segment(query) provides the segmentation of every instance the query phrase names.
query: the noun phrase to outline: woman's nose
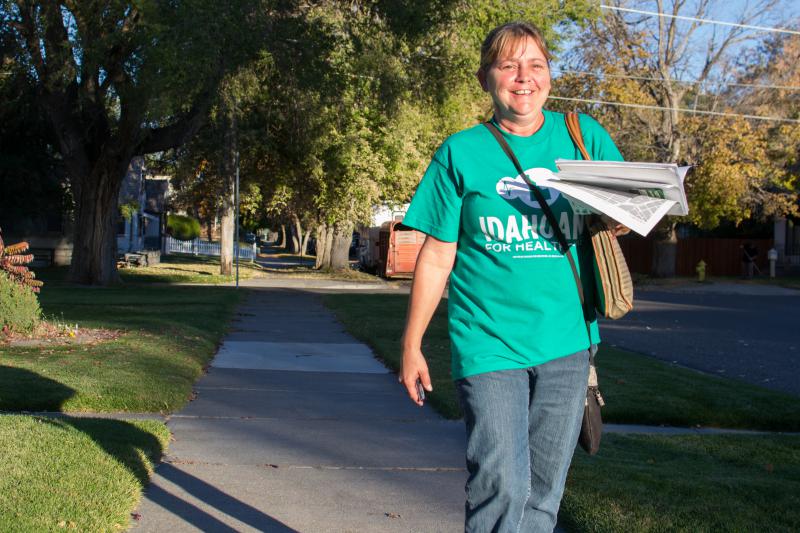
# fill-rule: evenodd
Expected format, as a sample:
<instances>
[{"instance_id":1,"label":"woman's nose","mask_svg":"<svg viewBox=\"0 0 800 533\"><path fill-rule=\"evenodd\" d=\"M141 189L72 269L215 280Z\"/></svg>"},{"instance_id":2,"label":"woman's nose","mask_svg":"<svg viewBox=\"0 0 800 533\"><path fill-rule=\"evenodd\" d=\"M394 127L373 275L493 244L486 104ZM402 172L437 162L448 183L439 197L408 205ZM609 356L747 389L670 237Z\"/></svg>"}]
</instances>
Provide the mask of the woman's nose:
<instances>
[{"instance_id":1,"label":"woman's nose","mask_svg":"<svg viewBox=\"0 0 800 533\"><path fill-rule=\"evenodd\" d=\"M528 67L523 65L518 68L517 73L517 81L521 82L525 82L530 81L533 79L532 73L532 69Z\"/></svg>"}]
</instances>

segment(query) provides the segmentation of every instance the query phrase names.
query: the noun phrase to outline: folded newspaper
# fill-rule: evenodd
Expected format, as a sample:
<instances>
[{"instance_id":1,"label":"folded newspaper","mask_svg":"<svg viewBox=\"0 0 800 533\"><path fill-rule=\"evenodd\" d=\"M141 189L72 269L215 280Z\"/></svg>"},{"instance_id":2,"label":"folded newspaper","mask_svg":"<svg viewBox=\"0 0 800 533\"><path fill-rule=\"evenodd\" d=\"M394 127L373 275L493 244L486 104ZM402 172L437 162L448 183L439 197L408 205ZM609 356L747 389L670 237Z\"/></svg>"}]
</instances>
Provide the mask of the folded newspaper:
<instances>
[{"instance_id":1,"label":"folded newspaper","mask_svg":"<svg viewBox=\"0 0 800 533\"><path fill-rule=\"evenodd\" d=\"M559 160L555 162L559 171L546 181L537 183L557 190L567 197L578 214L603 213L623 224L642 236L646 236L665 215L688 215L688 207L683 182L689 167L680 167L674 164L605 161Z\"/></svg>"}]
</instances>

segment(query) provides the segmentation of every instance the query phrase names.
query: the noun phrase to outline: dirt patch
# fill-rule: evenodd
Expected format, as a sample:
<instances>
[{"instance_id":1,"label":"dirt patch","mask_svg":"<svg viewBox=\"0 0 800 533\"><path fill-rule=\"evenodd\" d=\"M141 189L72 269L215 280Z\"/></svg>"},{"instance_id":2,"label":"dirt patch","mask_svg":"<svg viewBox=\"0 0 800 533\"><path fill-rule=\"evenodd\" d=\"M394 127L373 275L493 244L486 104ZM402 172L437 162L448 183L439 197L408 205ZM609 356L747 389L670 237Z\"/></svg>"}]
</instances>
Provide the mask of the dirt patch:
<instances>
[{"instance_id":1,"label":"dirt patch","mask_svg":"<svg viewBox=\"0 0 800 533\"><path fill-rule=\"evenodd\" d=\"M0 344L16 347L35 347L69 345L92 345L117 339L124 333L120 330L81 328L70 328L46 322L42 322L32 334L7 333L0 336Z\"/></svg>"}]
</instances>

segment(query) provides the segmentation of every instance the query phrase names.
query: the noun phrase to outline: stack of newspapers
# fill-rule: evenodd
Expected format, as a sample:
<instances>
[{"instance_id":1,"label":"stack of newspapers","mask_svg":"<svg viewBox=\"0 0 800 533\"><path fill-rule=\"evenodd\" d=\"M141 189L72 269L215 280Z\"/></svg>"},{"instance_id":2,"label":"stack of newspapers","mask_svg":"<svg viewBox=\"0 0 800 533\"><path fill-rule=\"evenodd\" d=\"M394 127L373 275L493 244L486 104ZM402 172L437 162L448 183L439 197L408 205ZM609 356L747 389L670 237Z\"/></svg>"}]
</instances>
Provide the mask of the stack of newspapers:
<instances>
[{"instance_id":1,"label":"stack of newspapers","mask_svg":"<svg viewBox=\"0 0 800 533\"><path fill-rule=\"evenodd\" d=\"M688 207L683 182L689 167L679 167L673 164L631 162L566 160L559 159L555 162L559 171L541 185L555 189L567 197L576 213L582 214L599 213L605 214L644 237L666 215L688 215Z\"/></svg>"}]
</instances>

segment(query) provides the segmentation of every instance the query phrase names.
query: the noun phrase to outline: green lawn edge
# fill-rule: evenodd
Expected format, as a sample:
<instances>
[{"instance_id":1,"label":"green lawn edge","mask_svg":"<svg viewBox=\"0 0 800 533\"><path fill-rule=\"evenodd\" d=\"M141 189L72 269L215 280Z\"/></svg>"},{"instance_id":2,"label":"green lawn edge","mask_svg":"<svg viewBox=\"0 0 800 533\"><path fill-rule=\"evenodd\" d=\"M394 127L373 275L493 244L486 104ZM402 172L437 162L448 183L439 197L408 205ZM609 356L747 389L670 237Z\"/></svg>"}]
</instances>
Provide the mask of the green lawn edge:
<instances>
[{"instance_id":1,"label":"green lawn edge","mask_svg":"<svg viewBox=\"0 0 800 533\"><path fill-rule=\"evenodd\" d=\"M170 412L180 409L190 399L192 387L212 358L245 291L227 287L170 286L118 286L107 288L92 288L58 284L42 291L40 298L45 315L82 328L102 328L121 331L119 339L87 345L78 344L37 347L0 346L0 411Z\"/></svg>"},{"instance_id":2,"label":"green lawn edge","mask_svg":"<svg viewBox=\"0 0 800 533\"><path fill-rule=\"evenodd\" d=\"M600 387L607 403L602 412L606 423L657 425L685 427L701 426L772 431L800 431L800 414L795 397L734 380L709 375L601 344L597 359ZM400 365L400 344L408 296L380 294L328 294L323 297L324 304L333 311L350 334L370 346L390 369L397 371ZM442 301L433 317L424 339L423 348L432 376L434 390L429 396L430 405L446 418L457 419L461 414L450 372L449 338L447 332L446 303Z\"/></svg>"},{"instance_id":3,"label":"green lawn edge","mask_svg":"<svg viewBox=\"0 0 800 533\"><path fill-rule=\"evenodd\" d=\"M53 418L19 415L1 415L0 420L0 447L4 450L0 457L0 531L33 532L74 530L81 531L112 531L128 529L131 524L131 513L140 503L143 491L157 462L167 449L170 434L164 422L151 420L133 421L65 417Z\"/></svg>"},{"instance_id":4,"label":"green lawn edge","mask_svg":"<svg viewBox=\"0 0 800 533\"><path fill-rule=\"evenodd\" d=\"M598 455L590 457L579 449L576 453L568 477L559 517L560 523L570 532L615 533L621 531L640 533L681 531L690 532L800 531L800 437L784 435L699 435L670 436L605 434Z\"/></svg>"}]
</instances>

